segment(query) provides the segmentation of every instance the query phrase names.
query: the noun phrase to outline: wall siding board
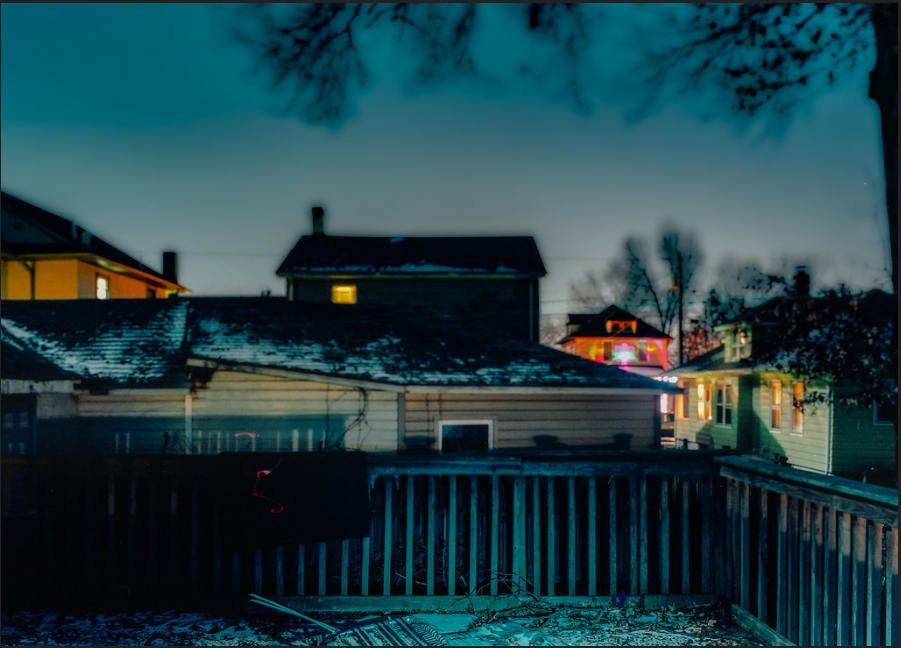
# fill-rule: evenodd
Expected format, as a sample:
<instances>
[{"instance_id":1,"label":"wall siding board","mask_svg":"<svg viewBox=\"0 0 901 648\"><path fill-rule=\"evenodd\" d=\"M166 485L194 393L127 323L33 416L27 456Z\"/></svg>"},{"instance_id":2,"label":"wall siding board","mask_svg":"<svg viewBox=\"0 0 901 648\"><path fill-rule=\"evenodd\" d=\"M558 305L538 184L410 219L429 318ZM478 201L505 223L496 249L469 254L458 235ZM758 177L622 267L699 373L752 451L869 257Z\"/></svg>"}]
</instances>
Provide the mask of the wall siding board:
<instances>
[{"instance_id":1,"label":"wall siding board","mask_svg":"<svg viewBox=\"0 0 901 648\"><path fill-rule=\"evenodd\" d=\"M633 433L632 448L648 448L654 445L654 416L656 399L655 395L616 396L594 395L575 396L546 394L505 396L498 394L483 395L405 394L406 435L436 439L439 420L462 419L490 419L494 421L494 443L497 448L532 446L536 435L554 435L560 443L572 445L605 444L613 443L613 434ZM535 408L524 414L522 406L525 402Z\"/></svg>"}]
</instances>

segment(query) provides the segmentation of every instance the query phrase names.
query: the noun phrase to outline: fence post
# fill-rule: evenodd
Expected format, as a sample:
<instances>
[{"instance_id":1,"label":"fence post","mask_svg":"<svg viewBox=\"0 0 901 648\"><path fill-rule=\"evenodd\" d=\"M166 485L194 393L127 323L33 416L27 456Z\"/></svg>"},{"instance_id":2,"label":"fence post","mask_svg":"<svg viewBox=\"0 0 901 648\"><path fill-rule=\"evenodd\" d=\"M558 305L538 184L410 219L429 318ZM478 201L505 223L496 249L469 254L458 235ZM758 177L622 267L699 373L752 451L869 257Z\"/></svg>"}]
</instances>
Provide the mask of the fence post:
<instances>
[{"instance_id":1,"label":"fence post","mask_svg":"<svg viewBox=\"0 0 901 648\"><path fill-rule=\"evenodd\" d=\"M618 582L617 530L617 494L616 477L612 475L608 478L609 490L609 584L609 590L610 596L615 596L618 592L617 588Z\"/></svg>"}]
</instances>

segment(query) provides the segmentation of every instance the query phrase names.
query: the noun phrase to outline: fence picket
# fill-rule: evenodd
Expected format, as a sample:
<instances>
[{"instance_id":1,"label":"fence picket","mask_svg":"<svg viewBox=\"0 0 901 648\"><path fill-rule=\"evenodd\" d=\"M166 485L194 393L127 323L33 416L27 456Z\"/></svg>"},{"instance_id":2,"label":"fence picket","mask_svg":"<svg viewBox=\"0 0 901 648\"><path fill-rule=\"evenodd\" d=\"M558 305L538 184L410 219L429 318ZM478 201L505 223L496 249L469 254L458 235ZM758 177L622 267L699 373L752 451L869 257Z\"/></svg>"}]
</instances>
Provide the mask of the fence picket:
<instances>
[{"instance_id":1,"label":"fence picket","mask_svg":"<svg viewBox=\"0 0 901 648\"><path fill-rule=\"evenodd\" d=\"M406 481L406 506L405 529L405 596L412 596L414 574L413 576L413 555L414 517L414 475L408 475Z\"/></svg>"},{"instance_id":2,"label":"fence picket","mask_svg":"<svg viewBox=\"0 0 901 648\"><path fill-rule=\"evenodd\" d=\"M567 527L568 531L567 538L567 572L568 596L574 596L576 589L576 518L575 495L575 478L571 476L567 478L568 501L567 514Z\"/></svg>"},{"instance_id":3,"label":"fence picket","mask_svg":"<svg viewBox=\"0 0 901 648\"><path fill-rule=\"evenodd\" d=\"M391 592L391 560L393 547L392 542L393 513L392 506L393 478L390 476L385 476L384 480L385 488L384 515L383 570L383 595L388 596Z\"/></svg>"},{"instance_id":4,"label":"fence picket","mask_svg":"<svg viewBox=\"0 0 901 648\"><path fill-rule=\"evenodd\" d=\"M448 595L454 596L455 592L456 566L457 526L457 504L456 481L456 475L450 475L448 489L448 536L447 551L448 555L447 564L447 583Z\"/></svg>"},{"instance_id":5,"label":"fence picket","mask_svg":"<svg viewBox=\"0 0 901 648\"><path fill-rule=\"evenodd\" d=\"M477 559L478 527L478 485L477 478L474 474L470 479L469 545L469 585L468 589L470 595L475 595L477 591Z\"/></svg>"},{"instance_id":6,"label":"fence picket","mask_svg":"<svg viewBox=\"0 0 901 648\"><path fill-rule=\"evenodd\" d=\"M547 477L547 595L551 596L555 595L555 587L556 579L555 568L556 564L555 547L556 534L555 531L555 507L554 484L554 477Z\"/></svg>"},{"instance_id":7,"label":"fence picket","mask_svg":"<svg viewBox=\"0 0 901 648\"><path fill-rule=\"evenodd\" d=\"M854 531L854 561L852 569L852 595L851 599L852 613L852 644L859 646L864 645L866 636L865 630L866 622L866 585L867 519L860 517L856 517Z\"/></svg>"},{"instance_id":8,"label":"fence picket","mask_svg":"<svg viewBox=\"0 0 901 648\"><path fill-rule=\"evenodd\" d=\"M850 645L851 637L851 598L850 594L851 570L851 515L843 512L841 519L839 541L840 539L838 571L837 606L838 610L837 619L837 635L836 644L842 646Z\"/></svg>"},{"instance_id":9,"label":"fence picket","mask_svg":"<svg viewBox=\"0 0 901 648\"><path fill-rule=\"evenodd\" d=\"M767 621L767 593L768 581L767 577L768 559L767 537L768 533L768 490L761 488L759 494L760 504L758 525L757 574L757 618L766 624Z\"/></svg>"},{"instance_id":10,"label":"fence picket","mask_svg":"<svg viewBox=\"0 0 901 648\"><path fill-rule=\"evenodd\" d=\"M883 566L882 562L884 538L884 526L877 522L872 522L869 526L870 540L869 545L870 553L868 564L867 582L868 586L866 634L866 642L868 646L883 644L879 635L882 621L881 610Z\"/></svg>"},{"instance_id":11,"label":"fence picket","mask_svg":"<svg viewBox=\"0 0 901 648\"><path fill-rule=\"evenodd\" d=\"M532 490L533 494L532 503L533 538L532 539L532 591L536 596L540 596L541 592L541 575L542 571L541 556L541 521L540 498L540 477L532 476Z\"/></svg>"},{"instance_id":12,"label":"fence picket","mask_svg":"<svg viewBox=\"0 0 901 648\"><path fill-rule=\"evenodd\" d=\"M429 474L427 485L427 514L426 563L426 594L430 596L434 595L434 568L435 546L435 477Z\"/></svg>"},{"instance_id":13,"label":"fence picket","mask_svg":"<svg viewBox=\"0 0 901 648\"><path fill-rule=\"evenodd\" d=\"M588 563L587 567L588 571L588 596L597 596L597 533L596 529L597 521L596 486L595 477L588 477L587 482L586 512L588 525Z\"/></svg>"},{"instance_id":14,"label":"fence picket","mask_svg":"<svg viewBox=\"0 0 901 648\"><path fill-rule=\"evenodd\" d=\"M491 476L491 518L490 541L490 565L489 569L490 585L490 595L495 596L498 591L498 554L499 532L499 478L496 474Z\"/></svg>"},{"instance_id":15,"label":"fence picket","mask_svg":"<svg viewBox=\"0 0 901 648\"><path fill-rule=\"evenodd\" d=\"M617 531L617 496L616 477L612 476L608 479L609 489L609 506L608 510L609 522L608 526L609 530L609 592L610 596L615 596L618 592L617 588L618 584Z\"/></svg>"}]
</instances>

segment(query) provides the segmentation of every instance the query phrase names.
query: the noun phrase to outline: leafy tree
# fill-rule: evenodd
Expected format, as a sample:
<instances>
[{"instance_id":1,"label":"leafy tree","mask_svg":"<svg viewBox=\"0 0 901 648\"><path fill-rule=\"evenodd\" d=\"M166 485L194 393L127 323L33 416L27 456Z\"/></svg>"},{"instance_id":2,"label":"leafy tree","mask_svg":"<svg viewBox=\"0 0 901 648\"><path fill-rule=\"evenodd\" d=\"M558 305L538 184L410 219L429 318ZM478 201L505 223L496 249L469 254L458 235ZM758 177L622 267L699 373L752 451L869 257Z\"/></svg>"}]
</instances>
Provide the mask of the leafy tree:
<instances>
[{"instance_id":1,"label":"leafy tree","mask_svg":"<svg viewBox=\"0 0 901 648\"><path fill-rule=\"evenodd\" d=\"M892 309L896 303L891 295L877 290L856 294L844 286L827 289L812 297L795 282L790 283L783 278L774 278L783 288L784 294L747 313L742 319L779 324L767 328L766 337L753 345L753 355L748 364L769 366L802 379L807 384L827 383L835 387L830 395L820 390L805 390L805 400L800 404L824 402L830 400L847 409L870 407L873 402L882 407L897 408L897 347L892 344L896 324Z\"/></svg>"}]
</instances>

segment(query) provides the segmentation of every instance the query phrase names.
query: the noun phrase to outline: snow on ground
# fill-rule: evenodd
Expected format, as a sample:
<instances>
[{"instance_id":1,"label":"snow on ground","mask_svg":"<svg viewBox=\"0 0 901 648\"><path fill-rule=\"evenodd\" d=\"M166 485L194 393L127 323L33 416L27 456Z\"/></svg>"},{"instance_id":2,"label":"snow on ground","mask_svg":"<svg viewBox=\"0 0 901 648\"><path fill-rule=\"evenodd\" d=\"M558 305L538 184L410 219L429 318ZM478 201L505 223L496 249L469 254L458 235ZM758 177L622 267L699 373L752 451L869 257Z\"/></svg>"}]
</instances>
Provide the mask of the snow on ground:
<instances>
[{"instance_id":1,"label":"snow on ground","mask_svg":"<svg viewBox=\"0 0 901 648\"><path fill-rule=\"evenodd\" d=\"M729 622L719 608L700 607L689 610L646 611L637 608L585 610L569 608L513 610L501 613L461 614L421 613L414 616L435 626L450 646L578 645L639 646L662 645L697 645L710 646L761 645L749 635ZM0 645L252 645L304 645L304 633L315 631L315 626L299 624L291 617L250 610L239 617L174 611L68 615L46 611L3 613L0 629ZM314 614L315 618L335 624L352 620L352 615Z\"/></svg>"}]
</instances>

